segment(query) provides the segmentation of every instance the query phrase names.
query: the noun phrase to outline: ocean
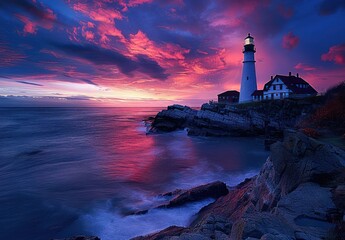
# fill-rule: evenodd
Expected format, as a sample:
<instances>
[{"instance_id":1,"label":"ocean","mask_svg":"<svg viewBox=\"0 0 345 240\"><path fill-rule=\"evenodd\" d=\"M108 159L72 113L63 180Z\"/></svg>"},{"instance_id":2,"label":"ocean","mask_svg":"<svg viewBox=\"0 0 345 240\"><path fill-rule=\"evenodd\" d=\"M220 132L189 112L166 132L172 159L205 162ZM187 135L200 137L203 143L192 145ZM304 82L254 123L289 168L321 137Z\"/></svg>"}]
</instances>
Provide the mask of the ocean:
<instances>
[{"instance_id":1,"label":"ocean","mask_svg":"<svg viewBox=\"0 0 345 240\"><path fill-rule=\"evenodd\" d=\"M199 209L213 201L210 199L179 208L166 210L162 209L153 210L144 215L128 215L128 213L149 208L158 204L163 200L158 195L179 188L185 189L217 180L223 181L229 185L233 186L258 173L269 153L264 150L263 139L255 138L188 137L184 130L163 134L147 135L143 119L156 114L161 108L0 108L0 239L31 240L43 240L79 235L97 235L103 240L125 239L163 229L171 225L187 226Z\"/></svg>"}]
</instances>

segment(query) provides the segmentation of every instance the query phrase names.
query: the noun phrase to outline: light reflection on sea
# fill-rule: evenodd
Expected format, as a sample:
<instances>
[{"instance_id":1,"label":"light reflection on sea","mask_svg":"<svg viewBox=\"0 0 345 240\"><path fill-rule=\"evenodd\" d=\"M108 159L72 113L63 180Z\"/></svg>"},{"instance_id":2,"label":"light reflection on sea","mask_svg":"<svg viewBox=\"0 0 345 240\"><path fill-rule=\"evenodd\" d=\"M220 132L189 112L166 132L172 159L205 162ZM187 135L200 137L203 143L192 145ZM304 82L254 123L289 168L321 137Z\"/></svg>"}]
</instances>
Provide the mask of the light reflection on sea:
<instances>
[{"instance_id":1,"label":"light reflection on sea","mask_svg":"<svg viewBox=\"0 0 345 240\"><path fill-rule=\"evenodd\" d=\"M230 185L235 185L245 178L256 174L268 155L263 149L262 139L188 137L184 131L155 135L147 135L141 119L154 115L161 109L153 108L1 108L0 114L0 236L5 239L47 239L71 235L86 234L98 235L106 240L115 234L122 239L156 230L174 224L186 225L192 213L196 213L201 204L187 206L188 210L161 211L150 213L146 216L124 217L122 213L153 205L158 194L178 188L187 188L216 180L224 181ZM129 227L131 219L134 225Z\"/></svg>"}]
</instances>

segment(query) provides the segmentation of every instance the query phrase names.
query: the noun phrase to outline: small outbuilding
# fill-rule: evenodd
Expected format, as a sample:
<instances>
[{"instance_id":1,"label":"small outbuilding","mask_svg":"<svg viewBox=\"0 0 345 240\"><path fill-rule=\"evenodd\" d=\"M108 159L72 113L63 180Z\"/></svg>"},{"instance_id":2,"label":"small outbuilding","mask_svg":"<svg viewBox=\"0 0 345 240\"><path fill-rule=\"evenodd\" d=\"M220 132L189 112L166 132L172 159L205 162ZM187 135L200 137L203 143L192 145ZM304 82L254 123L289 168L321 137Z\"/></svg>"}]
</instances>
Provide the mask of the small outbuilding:
<instances>
[{"instance_id":1,"label":"small outbuilding","mask_svg":"<svg viewBox=\"0 0 345 240\"><path fill-rule=\"evenodd\" d=\"M239 92L234 90L230 90L232 91L227 91L220 94L218 94L218 103L224 103L229 104L238 103L239 101Z\"/></svg>"}]
</instances>

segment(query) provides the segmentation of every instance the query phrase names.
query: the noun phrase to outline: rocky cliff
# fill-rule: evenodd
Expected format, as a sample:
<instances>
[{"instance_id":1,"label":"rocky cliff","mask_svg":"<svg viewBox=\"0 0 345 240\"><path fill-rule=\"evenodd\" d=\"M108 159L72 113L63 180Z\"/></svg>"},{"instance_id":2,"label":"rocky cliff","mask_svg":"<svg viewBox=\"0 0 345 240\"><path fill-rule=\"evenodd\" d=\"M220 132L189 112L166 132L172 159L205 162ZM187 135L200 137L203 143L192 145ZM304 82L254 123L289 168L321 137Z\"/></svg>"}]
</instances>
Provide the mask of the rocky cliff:
<instances>
[{"instance_id":1,"label":"rocky cliff","mask_svg":"<svg viewBox=\"0 0 345 240\"><path fill-rule=\"evenodd\" d=\"M317 106L315 99L303 100L293 100L287 99L287 100L260 102L247 104L229 105L219 104L213 103L203 104L200 110L196 110L185 106L177 105L173 105L162 111L157 114L152 123L149 133L173 131L179 129L187 129L189 135L218 136L249 136L265 134L267 131L281 133L284 129L293 127L308 114L313 111Z\"/></svg>"},{"instance_id":2,"label":"rocky cliff","mask_svg":"<svg viewBox=\"0 0 345 240\"><path fill-rule=\"evenodd\" d=\"M226 195L219 198L213 203L203 208L188 228L172 226L160 232L147 236L139 237L135 239L235 239L260 240L277 239L306 239L310 240L323 239L345 239L345 217L344 213L345 205L345 152L338 148L312 139L300 133L290 132L284 133L284 140L271 145L271 154L257 176L247 180L240 184Z\"/></svg>"}]
</instances>

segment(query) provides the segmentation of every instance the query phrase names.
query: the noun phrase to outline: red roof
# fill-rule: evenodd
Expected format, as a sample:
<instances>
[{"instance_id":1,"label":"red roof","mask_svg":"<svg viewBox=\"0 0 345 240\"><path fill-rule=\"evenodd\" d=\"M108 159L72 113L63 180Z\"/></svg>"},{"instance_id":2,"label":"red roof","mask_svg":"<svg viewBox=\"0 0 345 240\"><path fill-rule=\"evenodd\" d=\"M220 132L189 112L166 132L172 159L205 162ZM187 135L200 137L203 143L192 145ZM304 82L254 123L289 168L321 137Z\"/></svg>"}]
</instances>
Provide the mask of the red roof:
<instances>
[{"instance_id":1,"label":"red roof","mask_svg":"<svg viewBox=\"0 0 345 240\"><path fill-rule=\"evenodd\" d=\"M234 90L230 90L232 91L227 91L220 94L217 95L219 96L235 96L239 97L239 92Z\"/></svg>"},{"instance_id":2,"label":"red roof","mask_svg":"<svg viewBox=\"0 0 345 240\"><path fill-rule=\"evenodd\" d=\"M274 78L267 83L265 84L264 89L268 89L276 79L280 79L287 87L287 88L291 90L293 94L308 94L312 95L317 94L317 91L308 83L304 80L302 78L291 75L291 76L276 75ZM303 85L307 85L307 87L305 88L299 86L300 84Z\"/></svg>"}]
</instances>

